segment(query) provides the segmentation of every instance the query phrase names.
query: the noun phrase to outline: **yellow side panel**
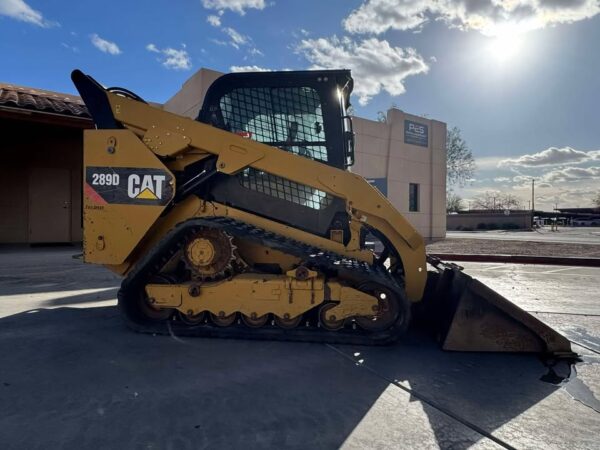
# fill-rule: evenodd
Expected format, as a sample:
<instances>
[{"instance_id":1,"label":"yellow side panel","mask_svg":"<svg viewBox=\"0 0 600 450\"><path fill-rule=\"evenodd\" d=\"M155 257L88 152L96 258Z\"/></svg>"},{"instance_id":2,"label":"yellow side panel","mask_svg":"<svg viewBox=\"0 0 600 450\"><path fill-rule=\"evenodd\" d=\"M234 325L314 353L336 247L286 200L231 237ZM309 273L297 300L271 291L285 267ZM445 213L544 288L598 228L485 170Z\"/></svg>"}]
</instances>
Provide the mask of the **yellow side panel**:
<instances>
[{"instance_id":1,"label":"yellow side panel","mask_svg":"<svg viewBox=\"0 0 600 450\"><path fill-rule=\"evenodd\" d=\"M84 258L86 262L115 265L123 262L154 223L174 196L175 188L175 180L173 175L152 152L140 140L134 133L128 130L85 130L84 135L84 197Z\"/></svg>"}]
</instances>

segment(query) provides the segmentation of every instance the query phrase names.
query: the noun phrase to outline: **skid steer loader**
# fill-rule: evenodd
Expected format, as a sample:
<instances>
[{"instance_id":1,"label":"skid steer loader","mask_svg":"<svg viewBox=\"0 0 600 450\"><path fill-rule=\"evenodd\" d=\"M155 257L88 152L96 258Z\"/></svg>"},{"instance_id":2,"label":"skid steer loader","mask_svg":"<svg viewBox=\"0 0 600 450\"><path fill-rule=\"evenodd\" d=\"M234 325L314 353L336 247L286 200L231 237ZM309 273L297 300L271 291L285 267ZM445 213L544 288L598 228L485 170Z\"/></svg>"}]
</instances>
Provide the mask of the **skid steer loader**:
<instances>
[{"instance_id":1,"label":"skid steer loader","mask_svg":"<svg viewBox=\"0 0 600 450\"><path fill-rule=\"evenodd\" d=\"M129 326L140 332L256 339L274 339L363 344L383 344L393 342L406 331L413 313L435 330L445 350L537 352L556 357L573 357L568 340L495 292L462 272L460 267L427 257L423 238L377 189L348 169L354 161L352 121L347 112L353 83L349 70L334 70L227 74L217 79L209 88L196 121L155 108L127 89L105 87L76 69L71 76L97 127L84 132L84 261L103 265L125 277L118 295L119 306ZM367 241L377 241L382 250L375 252L367 248Z\"/></svg>"}]
</instances>

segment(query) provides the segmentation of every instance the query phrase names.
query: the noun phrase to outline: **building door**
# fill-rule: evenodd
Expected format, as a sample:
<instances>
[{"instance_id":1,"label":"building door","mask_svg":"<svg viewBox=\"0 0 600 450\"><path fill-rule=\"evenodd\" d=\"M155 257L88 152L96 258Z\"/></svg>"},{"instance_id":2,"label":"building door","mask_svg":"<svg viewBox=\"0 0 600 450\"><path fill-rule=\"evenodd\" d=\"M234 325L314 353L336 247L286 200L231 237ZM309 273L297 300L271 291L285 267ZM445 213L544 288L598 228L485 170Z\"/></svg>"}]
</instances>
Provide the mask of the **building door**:
<instances>
[{"instance_id":1,"label":"building door","mask_svg":"<svg viewBox=\"0 0 600 450\"><path fill-rule=\"evenodd\" d=\"M48 243L71 242L71 175L69 169L31 168L29 178L29 243Z\"/></svg>"}]
</instances>

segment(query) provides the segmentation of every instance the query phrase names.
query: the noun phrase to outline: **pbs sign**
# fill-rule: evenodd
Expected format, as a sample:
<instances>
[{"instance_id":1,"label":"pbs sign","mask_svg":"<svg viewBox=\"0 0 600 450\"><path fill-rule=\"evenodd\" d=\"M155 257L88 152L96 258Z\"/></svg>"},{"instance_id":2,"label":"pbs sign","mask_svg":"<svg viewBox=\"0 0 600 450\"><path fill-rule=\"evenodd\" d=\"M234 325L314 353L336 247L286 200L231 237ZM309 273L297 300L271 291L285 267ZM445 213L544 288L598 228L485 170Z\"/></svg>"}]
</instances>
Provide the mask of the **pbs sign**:
<instances>
[{"instance_id":1,"label":"pbs sign","mask_svg":"<svg viewBox=\"0 0 600 450\"><path fill-rule=\"evenodd\" d=\"M415 122L408 120L404 120L404 143L409 144L416 145L424 147L428 147L428 125L423 124Z\"/></svg>"}]
</instances>

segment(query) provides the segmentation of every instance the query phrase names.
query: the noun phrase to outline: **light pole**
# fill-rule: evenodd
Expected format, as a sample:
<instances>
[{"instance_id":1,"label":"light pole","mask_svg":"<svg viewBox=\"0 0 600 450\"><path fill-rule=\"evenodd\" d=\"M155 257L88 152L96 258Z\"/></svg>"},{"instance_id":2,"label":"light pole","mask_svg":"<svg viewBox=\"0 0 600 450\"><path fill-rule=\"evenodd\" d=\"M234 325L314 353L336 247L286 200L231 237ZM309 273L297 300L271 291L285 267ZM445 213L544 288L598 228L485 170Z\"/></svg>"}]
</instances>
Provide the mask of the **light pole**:
<instances>
[{"instance_id":1,"label":"light pole","mask_svg":"<svg viewBox=\"0 0 600 450\"><path fill-rule=\"evenodd\" d=\"M534 217L535 215L535 193L534 195L535 189L535 180L536 179L532 178L532 184L531 203L531 212L532 228L533 228L535 221Z\"/></svg>"},{"instance_id":2,"label":"light pole","mask_svg":"<svg viewBox=\"0 0 600 450\"><path fill-rule=\"evenodd\" d=\"M532 178L532 191L531 204L532 214L534 214L535 208L535 193L534 195L535 189L535 180L536 179Z\"/></svg>"}]
</instances>

